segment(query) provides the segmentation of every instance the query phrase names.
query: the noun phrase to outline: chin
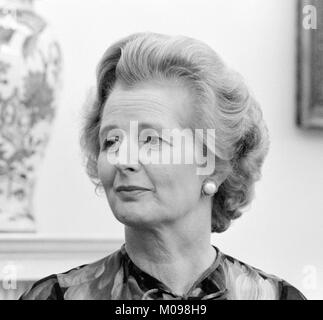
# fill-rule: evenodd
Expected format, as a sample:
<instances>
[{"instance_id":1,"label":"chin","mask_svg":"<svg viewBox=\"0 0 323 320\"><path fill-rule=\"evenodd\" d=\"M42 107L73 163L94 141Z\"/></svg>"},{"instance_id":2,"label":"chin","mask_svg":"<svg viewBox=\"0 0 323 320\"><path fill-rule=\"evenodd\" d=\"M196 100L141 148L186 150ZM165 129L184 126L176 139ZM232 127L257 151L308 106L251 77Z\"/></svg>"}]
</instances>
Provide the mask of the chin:
<instances>
[{"instance_id":1,"label":"chin","mask_svg":"<svg viewBox=\"0 0 323 320\"><path fill-rule=\"evenodd\" d=\"M117 208L115 208L111 211L113 211L114 215L118 221L125 225L133 227L149 227L157 223L156 218L156 217L152 215L153 209L151 210L145 210L141 207L143 206L138 206L132 205L134 206L120 206Z\"/></svg>"}]
</instances>

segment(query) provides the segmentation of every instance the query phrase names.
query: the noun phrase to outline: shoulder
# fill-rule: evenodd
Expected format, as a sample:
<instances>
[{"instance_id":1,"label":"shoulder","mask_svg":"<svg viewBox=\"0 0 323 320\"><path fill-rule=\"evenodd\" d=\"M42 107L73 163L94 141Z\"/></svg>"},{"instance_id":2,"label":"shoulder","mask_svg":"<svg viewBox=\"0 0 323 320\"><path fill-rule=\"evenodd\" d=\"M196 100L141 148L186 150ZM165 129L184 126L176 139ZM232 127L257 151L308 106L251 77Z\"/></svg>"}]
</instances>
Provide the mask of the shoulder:
<instances>
[{"instance_id":1,"label":"shoulder","mask_svg":"<svg viewBox=\"0 0 323 320\"><path fill-rule=\"evenodd\" d=\"M21 295L19 299L22 300L61 300L62 298L62 294L61 289L58 283L57 276L58 275L53 274L38 281L33 284L31 288Z\"/></svg>"},{"instance_id":2,"label":"shoulder","mask_svg":"<svg viewBox=\"0 0 323 320\"><path fill-rule=\"evenodd\" d=\"M267 273L259 269L237 259L225 254L221 253L222 257L222 264L226 286L228 290L228 299L239 300L306 300L305 296L300 291L284 280L275 275Z\"/></svg>"},{"instance_id":3,"label":"shoulder","mask_svg":"<svg viewBox=\"0 0 323 320\"><path fill-rule=\"evenodd\" d=\"M95 262L77 267L63 273L54 274L44 278L34 283L31 288L20 297L21 300L48 300L81 299L98 299L104 297L97 295L103 294L103 289L110 285L112 286L115 276L121 265L121 254L119 249L111 254Z\"/></svg>"}]
</instances>

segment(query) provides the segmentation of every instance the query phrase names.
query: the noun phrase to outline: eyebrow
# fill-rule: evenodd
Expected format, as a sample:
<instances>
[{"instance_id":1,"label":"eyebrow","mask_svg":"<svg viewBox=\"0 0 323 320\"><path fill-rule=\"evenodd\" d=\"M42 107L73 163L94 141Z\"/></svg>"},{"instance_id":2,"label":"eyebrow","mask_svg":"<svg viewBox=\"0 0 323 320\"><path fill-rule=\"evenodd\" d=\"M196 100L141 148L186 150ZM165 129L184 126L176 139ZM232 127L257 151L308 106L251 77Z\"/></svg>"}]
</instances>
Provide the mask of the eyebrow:
<instances>
[{"instance_id":1,"label":"eyebrow","mask_svg":"<svg viewBox=\"0 0 323 320\"><path fill-rule=\"evenodd\" d=\"M142 122L138 124L138 126L139 132L144 129L153 129L157 131L161 134L162 130L166 128L163 128L160 123L154 122L148 123L150 122ZM117 129L118 127L117 125L113 124L109 124L102 127L99 132L99 138L101 142L103 138L105 133L113 129ZM129 124L130 126L130 123Z\"/></svg>"}]
</instances>

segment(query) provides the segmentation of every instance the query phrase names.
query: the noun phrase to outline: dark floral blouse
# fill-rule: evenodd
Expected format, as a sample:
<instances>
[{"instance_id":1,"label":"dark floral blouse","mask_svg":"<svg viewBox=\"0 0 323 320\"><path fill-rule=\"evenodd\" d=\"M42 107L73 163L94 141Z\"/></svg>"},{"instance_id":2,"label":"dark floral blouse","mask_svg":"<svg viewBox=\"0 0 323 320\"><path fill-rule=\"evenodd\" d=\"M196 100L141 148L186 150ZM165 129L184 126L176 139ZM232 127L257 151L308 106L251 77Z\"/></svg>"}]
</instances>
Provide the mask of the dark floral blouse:
<instances>
[{"instance_id":1,"label":"dark floral blouse","mask_svg":"<svg viewBox=\"0 0 323 320\"><path fill-rule=\"evenodd\" d=\"M37 282L19 298L23 300L59 300L84 299L107 300L213 300L307 300L302 293L285 281L275 276L267 274L236 259L224 254L214 247L217 251L217 256L211 266L203 272L184 296L179 296L175 294L164 284L159 280L146 273L134 264L128 255L123 244L119 250L96 262L78 267L65 273L51 275Z\"/></svg>"}]
</instances>

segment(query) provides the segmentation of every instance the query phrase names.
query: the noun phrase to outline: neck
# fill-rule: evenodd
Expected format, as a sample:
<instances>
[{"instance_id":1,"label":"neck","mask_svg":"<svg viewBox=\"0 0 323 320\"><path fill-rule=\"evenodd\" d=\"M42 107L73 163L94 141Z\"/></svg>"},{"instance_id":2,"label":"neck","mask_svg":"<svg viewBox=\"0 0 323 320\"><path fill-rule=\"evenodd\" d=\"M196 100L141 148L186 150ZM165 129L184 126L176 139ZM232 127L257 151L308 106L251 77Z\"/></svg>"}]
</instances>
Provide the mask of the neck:
<instances>
[{"instance_id":1,"label":"neck","mask_svg":"<svg viewBox=\"0 0 323 320\"><path fill-rule=\"evenodd\" d=\"M202 273L212 264L216 256L216 252L210 242L210 217L203 219L203 216L195 215L200 218L193 221L188 221L176 223L171 226L159 226L158 228L150 229L143 228L139 229L127 226L125 228L125 236L126 250L131 260L142 270L159 280L171 289L173 293L180 295L185 294Z\"/></svg>"}]
</instances>

